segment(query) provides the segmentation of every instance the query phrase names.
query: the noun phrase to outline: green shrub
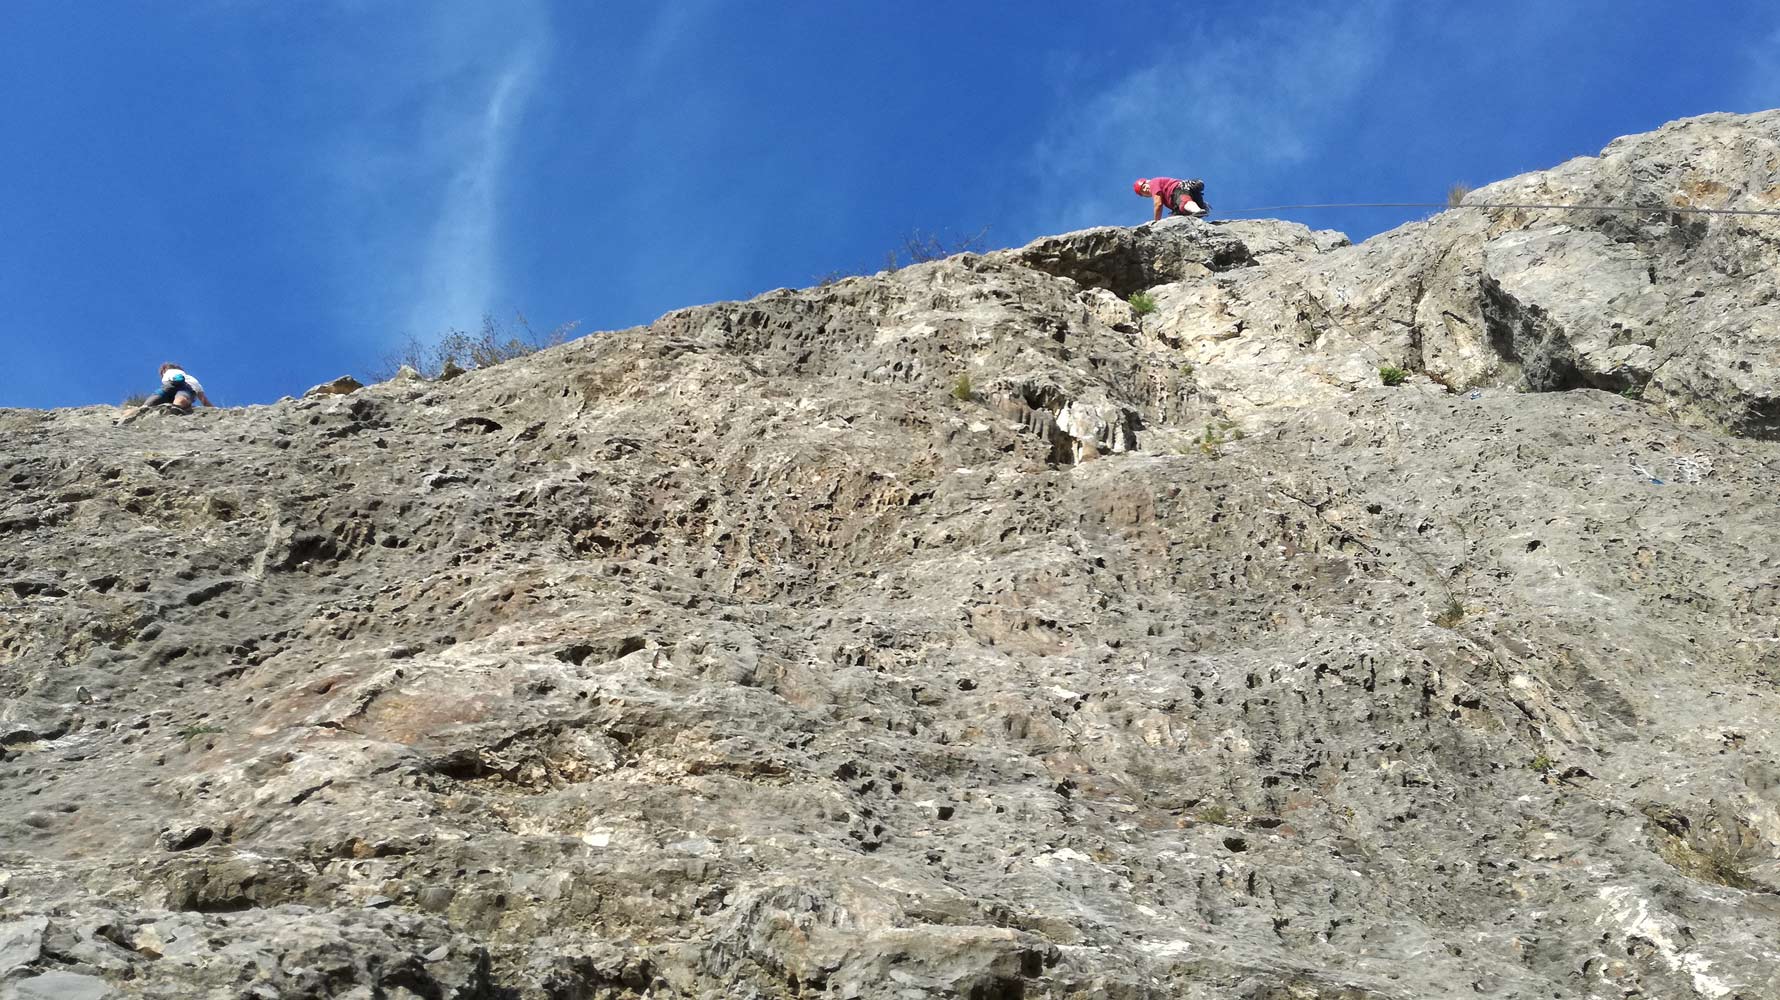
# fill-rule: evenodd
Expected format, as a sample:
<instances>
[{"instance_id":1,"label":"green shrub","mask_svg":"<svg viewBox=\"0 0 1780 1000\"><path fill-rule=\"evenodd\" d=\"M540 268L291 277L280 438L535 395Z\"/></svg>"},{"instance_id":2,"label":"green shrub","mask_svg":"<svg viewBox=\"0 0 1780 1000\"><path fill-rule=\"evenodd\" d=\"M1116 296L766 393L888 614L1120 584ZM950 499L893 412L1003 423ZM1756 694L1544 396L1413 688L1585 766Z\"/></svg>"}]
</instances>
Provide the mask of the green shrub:
<instances>
[{"instance_id":1,"label":"green shrub","mask_svg":"<svg viewBox=\"0 0 1780 1000\"><path fill-rule=\"evenodd\" d=\"M1526 766L1530 769L1542 775L1547 774L1556 768L1556 761L1543 752L1539 752Z\"/></svg>"},{"instance_id":2,"label":"green shrub","mask_svg":"<svg viewBox=\"0 0 1780 1000\"><path fill-rule=\"evenodd\" d=\"M1135 314L1141 317L1155 312L1157 308L1155 298L1146 292L1138 291L1129 296L1128 303Z\"/></svg>"},{"instance_id":3,"label":"green shrub","mask_svg":"<svg viewBox=\"0 0 1780 1000\"><path fill-rule=\"evenodd\" d=\"M1222 456L1222 446L1230 442L1243 439L1245 433L1230 420L1220 420L1205 424L1203 431L1196 443L1198 450L1209 459L1216 460Z\"/></svg>"},{"instance_id":4,"label":"green shrub","mask_svg":"<svg viewBox=\"0 0 1780 1000\"><path fill-rule=\"evenodd\" d=\"M973 398L973 388L971 379L967 373L960 373L954 382L951 393L954 398L960 401L967 401Z\"/></svg>"},{"instance_id":5,"label":"green shrub","mask_svg":"<svg viewBox=\"0 0 1780 1000\"><path fill-rule=\"evenodd\" d=\"M1387 365L1379 368L1378 373L1382 383L1387 386L1399 386L1408 378L1408 370L1392 365Z\"/></svg>"}]
</instances>

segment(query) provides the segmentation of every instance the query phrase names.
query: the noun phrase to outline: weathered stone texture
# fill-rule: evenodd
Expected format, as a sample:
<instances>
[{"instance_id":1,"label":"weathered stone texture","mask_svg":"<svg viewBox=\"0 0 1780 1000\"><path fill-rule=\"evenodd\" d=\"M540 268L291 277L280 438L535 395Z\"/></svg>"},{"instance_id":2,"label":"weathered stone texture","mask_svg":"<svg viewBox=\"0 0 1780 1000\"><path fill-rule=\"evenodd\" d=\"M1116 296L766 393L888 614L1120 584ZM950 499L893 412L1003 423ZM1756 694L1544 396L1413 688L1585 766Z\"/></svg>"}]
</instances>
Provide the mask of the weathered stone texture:
<instances>
[{"instance_id":1,"label":"weathered stone texture","mask_svg":"<svg viewBox=\"0 0 1780 1000\"><path fill-rule=\"evenodd\" d=\"M1354 245L1286 223L1178 223L1059 236L1028 247L675 313L442 382L400 379L352 392L112 426L113 409L0 414L0 995L630 999L643 997L1088 998L1763 997L1780 994L1779 562L1773 296L1780 219L1463 211ZM1470 197L1772 204L1779 114L1695 119ZM1143 288L1161 308L1139 317L1121 298ZM1414 373L1400 388L1378 384L1385 362Z\"/></svg>"}]
</instances>

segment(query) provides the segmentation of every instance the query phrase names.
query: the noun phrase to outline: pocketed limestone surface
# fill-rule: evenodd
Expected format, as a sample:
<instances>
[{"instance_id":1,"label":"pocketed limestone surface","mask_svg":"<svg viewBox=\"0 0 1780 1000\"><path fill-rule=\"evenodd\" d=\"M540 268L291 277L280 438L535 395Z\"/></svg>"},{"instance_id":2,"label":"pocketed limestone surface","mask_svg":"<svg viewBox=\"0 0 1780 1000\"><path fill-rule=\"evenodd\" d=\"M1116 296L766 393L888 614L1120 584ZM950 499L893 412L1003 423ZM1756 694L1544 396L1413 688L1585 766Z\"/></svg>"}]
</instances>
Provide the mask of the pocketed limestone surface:
<instances>
[{"instance_id":1,"label":"pocketed limestone surface","mask_svg":"<svg viewBox=\"0 0 1780 1000\"><path fill-rule=\"evenodd\" d=\"M1179 221L1054 236L1025 247L682 311L438 383L409 378L291 401L115 424L115 408L0 414L0 995L187 998L827 998L1390 1000L1437 997L1759 998L1780 995L1780 539L1779 217L1460 208L1358 244L1288 223ZM1473 191L1468 204L1523 202L1780 207L1780 113L1688 119L1568 164Z\"/></svg>"}]
</instances>

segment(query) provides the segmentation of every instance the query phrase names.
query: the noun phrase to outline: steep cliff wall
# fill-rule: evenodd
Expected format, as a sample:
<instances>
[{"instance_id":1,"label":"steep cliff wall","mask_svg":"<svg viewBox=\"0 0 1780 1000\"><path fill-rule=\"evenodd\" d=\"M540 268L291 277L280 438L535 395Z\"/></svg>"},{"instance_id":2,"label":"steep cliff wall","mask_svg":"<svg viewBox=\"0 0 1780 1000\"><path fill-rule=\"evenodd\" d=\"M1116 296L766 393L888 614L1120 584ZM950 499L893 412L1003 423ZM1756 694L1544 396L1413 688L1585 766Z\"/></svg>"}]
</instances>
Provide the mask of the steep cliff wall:
<instances>
[{"instance_id":1,"label":"steep cliff wall","mask_svg":"<svg viewBox=\"0 0 1780 1000\"><path fill-rule=\"evenodd\" d=\"M1779 218L1460 210L1355 245L1287 223L1182 221L1064 235L1028 247L691 310L440 383L392 382L341 395L114 426L111 409L0 412L0 987L22 996L1107 998L1762 997L1780 994L1780 690ZM1470 198L1780 206L1780 114L1693 119ZM1121 297L1140 289L1159 305L1141 317Z\"/></svg>"}]
</instances>

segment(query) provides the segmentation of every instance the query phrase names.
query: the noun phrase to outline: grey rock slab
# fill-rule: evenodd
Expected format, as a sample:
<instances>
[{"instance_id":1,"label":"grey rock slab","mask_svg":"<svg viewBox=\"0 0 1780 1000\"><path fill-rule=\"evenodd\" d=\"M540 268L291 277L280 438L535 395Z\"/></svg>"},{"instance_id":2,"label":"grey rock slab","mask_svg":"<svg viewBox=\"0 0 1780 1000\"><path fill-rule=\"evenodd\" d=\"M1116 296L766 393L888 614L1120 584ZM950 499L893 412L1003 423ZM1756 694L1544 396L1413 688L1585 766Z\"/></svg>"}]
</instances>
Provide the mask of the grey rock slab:
<instances>
[{"instance_id":1,"label":"grey rock slab","mask_svg":"<svg viewBox=\"0 0 1780 1000\"><path fill-rule=\"evenodd\" d=\"M0 977L36 962L41 954L43 937L48 925L47 917L33 916L0 922Z\"/></svg>"},{"instance_id":2,"label":"grey rock slab","mask_svg":"<svg viewBox=\"0 0 1780 1000\"><path fill-rule=\"evenodd\" d=\"M103 1000L114 995L114 990L101 978L82 974L61 972L51 972L19 980L4 989L18 1000Z\"/></svg>"},{"instance_id":3,"label":"grey rock slab","mask_svg":"<svg viewBox=\"0 0 1780 1000\"><path fill-rule=\"evenodd\" d=\"M1107 289L1122 298L1160 284L1253 265L1258 258L1249 241L1253 240L1262 256L1285 254L1296 256L1319 251L1318 238L1307 228L1288 223L1253 221L1230 226L1181 217L1135 227L1104 227L1042 238L1020 249L988 255L991 260L1008 260L1052 274L1070 278L1085 287Z\"/></svg>"}]
</instances>

